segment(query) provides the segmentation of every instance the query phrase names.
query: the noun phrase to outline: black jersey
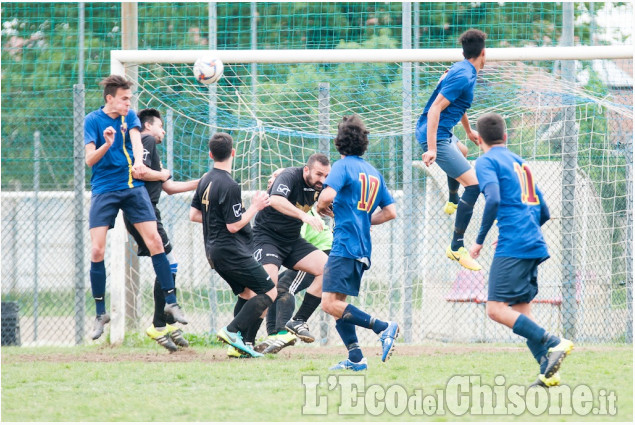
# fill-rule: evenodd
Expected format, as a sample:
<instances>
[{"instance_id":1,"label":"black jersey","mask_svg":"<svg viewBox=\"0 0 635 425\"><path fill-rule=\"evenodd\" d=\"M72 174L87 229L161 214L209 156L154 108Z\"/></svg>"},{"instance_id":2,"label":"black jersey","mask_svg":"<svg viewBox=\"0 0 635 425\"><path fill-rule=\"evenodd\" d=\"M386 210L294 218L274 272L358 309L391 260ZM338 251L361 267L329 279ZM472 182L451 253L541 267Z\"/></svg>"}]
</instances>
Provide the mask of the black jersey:
<instances>
[{"instance_id":1,"label":"black jersey","mask_svg":"<svg viewBox=\"0 0 635 425\"><path fill-rule=\"evenodd\" d=\"M151 134L142 134L142 142L144 150L143 155L143 163L152 170L161 171L162 166L158 152L156 148L156 140ZM162 189L162 181L145 181L145 186L148 192L152 204L156 205L159 201Z\"/></svg>"},{"instance_id":2,"label":"black jersey","mask_svg":"<svg viewBox=\"0 0 635 425\"><path fill-rule=\"evenodd\" d=\"M308 212L317 199L319 193L313 188L308 186L305 181L303 175L303 167L286 168L275 180L268 192L272 196L281 196L285 198L296 207L304 212ZM286 215L269 206L260 211L255 218L254 237L258 238L262 236L271 238L282 243L291 243L300 237L300 232L303 222L300 220Z\"/></svg>"},{"instance_id":3,"label":"black jersey","mask_svg":"<svg viewBox=\"0 0 635 425\"><path fill-rule=\"evenodd\" d=\"M221 262L225 267L240 266L246 258L251 258L252 252L252 231L249 223L239 231L232 234L227 228L227 224L236 223L242 219L242 215L245 211L242 201L240 187L227 171L214 168L201 178L191 203L192 207L202 211L202 221L205 247L207 256L218 266Z\"/></svg>"}]
</instances>

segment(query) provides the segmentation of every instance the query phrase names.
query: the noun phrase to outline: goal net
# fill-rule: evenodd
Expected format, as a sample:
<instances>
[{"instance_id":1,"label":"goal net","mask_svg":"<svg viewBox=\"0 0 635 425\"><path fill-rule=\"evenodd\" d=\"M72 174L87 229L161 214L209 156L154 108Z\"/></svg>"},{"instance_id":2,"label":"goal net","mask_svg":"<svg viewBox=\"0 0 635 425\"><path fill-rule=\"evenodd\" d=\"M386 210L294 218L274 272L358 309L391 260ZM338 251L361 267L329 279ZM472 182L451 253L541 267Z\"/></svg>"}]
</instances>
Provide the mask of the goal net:
<instances>
[{"instance_id":1,"label":"goal net","mask_svg":"<svg viewBox=\"0 0 635 425\"><path fill-rule=\"evenodd\" d=\"M151 52L125 52L130 61L121 60L113 69L120 70L123 63L137 75L138 110L149 106L161 111L168 136L160 149L163 163L178 181L199 178L209 169L208 140L217 131L229 132L235 140L234 178L241 184L246 206L253 190L264 190L270 173L279 168L303 165L311 153L325 151L334 162L339 156L331 144L343 114L359 114L370 131L370 144L365 158L382 172L397 204L398 219L373 229L373 266L365 273L359 297L351 301L375 317L399 321L406 342L417 343L430 339L446 341L517 341L512 333L488 320L484 311L489 266L493 257L496 228L490 233L480 261L485 270L469 273L445 257L455 219L442 211L448 195L445 175L436 165L426 168L420 161L422 151L414 136L416 121L441 76L461 54L453 49L442 55L412 57L412 51L390 51L391 57L370 51L363 59L359 51L257 52L257 63L249 63L248 51L235 61L225 52L216 52L225 64L224 77L212 87L199 84L192 75L192 61L208 52L157 52L154 59ZM525 61L520 49L488 49L488 62L478 77L473 104L468 112L473 128L478 115L495 111L506 118L509 148L529 161L553 217L543 228L552 258L539 267L539 291L534 309L537 320L551 332L575 331L578 340L609 341L623 334L631 317L632 167L633 114L632 107L632 58L632 52L622 49L580 53L573 68L557 58L572 59L570 51L552 49L542 58L535 53ZM205 257L201 225L187 220L192 193L162 196L159 206L178 261L177 285L179 302L191 320L185 332L210 336L231 321L235 299L228 285L209 267ZM152 318L154 272L148 258L135 259L135 247L128 240L125 253L133 267L126 266L128 330L148 327ZM318 311L308 323L321 344L340 343L332 319ZM484 201L480 197L465 238L467 247L476 239ZM479 157L479 149L467 139L460 124L454 134L469 147L469 161ZM359 332L361 344L375 345L374 333ZM304 295L298 293L296 307Z\"/></svg>"}]
</instances>

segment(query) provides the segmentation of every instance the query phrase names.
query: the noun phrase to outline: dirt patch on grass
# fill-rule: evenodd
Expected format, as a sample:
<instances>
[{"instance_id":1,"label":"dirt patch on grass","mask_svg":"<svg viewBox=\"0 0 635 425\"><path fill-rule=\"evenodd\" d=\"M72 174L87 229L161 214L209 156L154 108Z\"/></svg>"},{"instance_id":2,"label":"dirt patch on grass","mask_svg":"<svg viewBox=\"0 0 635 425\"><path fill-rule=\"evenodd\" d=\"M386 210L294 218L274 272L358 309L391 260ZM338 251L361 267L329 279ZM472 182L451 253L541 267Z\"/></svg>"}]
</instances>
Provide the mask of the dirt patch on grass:
<instances>
[{"instance_id":1,"label":"dirt patch on grass","mask_svg":"<svg viewBox=\"0 0 635 425\"><path fill-rule=\"evenodd\" d=\"M116 346L101 346L92 351L68 352L68 348L61 352L54 352L34 353L32 349L23 354L18 351L13 351L9 354L2 352L2 363L50 362L55 363L90 362L100 363L105 362L171 362L192 362L211 363L225 361L247 361L243 359L227 358L226 349L218 348L204 348L200 347L184 349L174 353L159 351L127 348ZM506 346L486 344L469 344L463 345L457 344L419 345L419 346L400 345L396 346L395 356L426 357L431 357L443 355L463 355L473 353L523 352L528 349L524 346ZM328 347L301 346L290 347L280 352L275 358L282 359L318 359L331 356L341 356L345 354L345 350L342 346ZM576 352L583 352L632 351L632 347L624 346L585 346L576 348ZM365 347L364 351L367 356L381 356L380 347Z\"/></svg>"}]
</instances>

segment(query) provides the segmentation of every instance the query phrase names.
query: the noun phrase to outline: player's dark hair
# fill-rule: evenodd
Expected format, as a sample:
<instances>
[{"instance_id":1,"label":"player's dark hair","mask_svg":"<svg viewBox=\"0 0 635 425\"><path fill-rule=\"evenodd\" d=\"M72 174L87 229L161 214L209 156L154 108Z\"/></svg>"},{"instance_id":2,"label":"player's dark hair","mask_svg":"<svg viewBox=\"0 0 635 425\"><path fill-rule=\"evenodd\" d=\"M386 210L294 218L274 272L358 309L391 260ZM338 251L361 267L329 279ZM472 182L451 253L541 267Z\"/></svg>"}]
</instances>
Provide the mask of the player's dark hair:
<instances>
[{"instance_id":1,"label":"player's dark hair","mask_svg":"<svg viewBox=\"0 0 635 425\"><path fill-rule=\"evenodd\" d=\"M119 75L110 75L101 81L100 84L104 87L103 94L104 101L106 101L107 95L115 96L118 89L122 89L126 90L131 88L133 86L133 82L128 80L124 77Z\"/></svg>"},{"instance_id":2,"label":"player's dark hair","mask_svg":"<svg viewBox=\"0 0 635 425\"><path fill-rule=\"evenodd\" d=\"M492 145L503 144L505 135L506 127L504 119L499 114L493 113L488 113L478 118L477 123L477 130L480 136L486 144L490 146Z\"/></svg>"},{"instance_id":3,"label":"player's dark hair","mask_svg":"<svg viewBox=\"0 0 635 425\"><path fill-rule=\"evenodd\" d=\"M475 58L480 55L485 46L485 41L487 38L487 34L482 31L475 29L470 29L461 34L458 41L462 44L463 52L463 56L467 59Z\"/></svg>"},{"instance_id":4,"label":"player's dark hair","mask_svg":"<svg viewBox=\"0 0 635 425\"><path fill-rule=\"evenodd\" d=\"M323 165L326 166L330 165L330 162L327 156L323 154L319 153L315 153L310 156L307 162L307 167L311 170L316 161Z\"/></svg>"},{"instance_id":5,"label":"player's dark hair","mask_svg":"<svg viewBox=\"0 0 635 425\"><path fill-rule=\"evenodd\" d=\"M228 133L220 132L213 135L209 143L209 150L212 154L214 160L222 162L229 158L231 154L233 147L233 141L232 137Z\"/></svg>"},{"instance_id":6,"label":"player's dark hair","mask_svg":"<svg viewBox=\"0 0 635 425\"><path fill-rule=\"evenodd\" d=\"M336 148L341 155L349 156L352 155L359 156L363 155L366 151L369 143L368 138L369 133L360 117L356 115L352 115L348 116L344 116L342 120L338 125L338 133L334 141Z\"/></svg>"},{"instance_id":7,"label":"player's dark hair","mask_svg":"<svg viewBox=\"0 0 635 425\"><path fill-rule=\"evenodd\" d=\"M142 131L145 130L145 123L153 124L155 118L161 120L162 120L161 115L159 111L153 108L147 108L138 112L138 117L140 121L141 125Z\"/></svg>"}]
</instances>

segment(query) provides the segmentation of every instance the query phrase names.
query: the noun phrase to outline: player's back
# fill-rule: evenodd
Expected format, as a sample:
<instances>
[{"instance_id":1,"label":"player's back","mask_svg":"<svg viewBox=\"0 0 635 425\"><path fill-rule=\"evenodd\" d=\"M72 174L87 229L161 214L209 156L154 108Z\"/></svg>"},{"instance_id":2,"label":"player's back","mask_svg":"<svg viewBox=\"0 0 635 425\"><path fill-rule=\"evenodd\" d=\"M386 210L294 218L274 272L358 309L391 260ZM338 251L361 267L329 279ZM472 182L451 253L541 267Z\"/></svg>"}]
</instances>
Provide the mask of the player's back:
<instances>
[{"instance_id":1,"label":"player's back","mask_svg":"<svg viewBox=\"0 0 635 425\"><path fill-rule=\"evenodd\" d=\"M225 252L251 256L252 231L249 223L236 233L231 233L227 228L227 224L239 221L244 209L240 199L240 187L227 171L214 168L201 178L195 194L192 206L201 210L202 216L204 239L207 253Z\"/></svg>"},{"instance_id":2,"label":"player's back","mask_svg":"<svg viewBox=\"0 0 635 425\"><path fill-rule=\"evenodd\" d=\"M357 259L362 258L370 259L372 248L370 233L371 217L377 207L383 207L393 202L392 197L388 192L382 175L370 164L358 156L347 156L335 162L324 185L332 187L337 193L333 203L333 210L335 218L334 239L331 255Z\"/></svg>"},{"instance_id":3,"label":"player's back","mask_svg":"<svg viewBox=\"0 0 635 425\"><path fill-rule=\"evenodd\" d=\"M548 256L548 250L540 226L540 203L542 198L531 171L528 165L522 158L510 151L504 146L495 146L477 160L475 167L480 186L482 191L489 183L497 182L500 189L500 202L497 215L499 235L495 256L521 258L543 258Z\"/></svg>"}]
</instances>

